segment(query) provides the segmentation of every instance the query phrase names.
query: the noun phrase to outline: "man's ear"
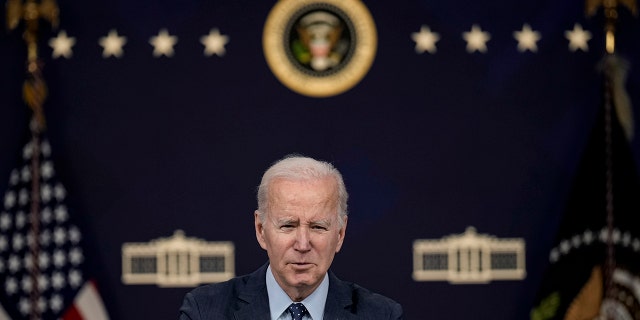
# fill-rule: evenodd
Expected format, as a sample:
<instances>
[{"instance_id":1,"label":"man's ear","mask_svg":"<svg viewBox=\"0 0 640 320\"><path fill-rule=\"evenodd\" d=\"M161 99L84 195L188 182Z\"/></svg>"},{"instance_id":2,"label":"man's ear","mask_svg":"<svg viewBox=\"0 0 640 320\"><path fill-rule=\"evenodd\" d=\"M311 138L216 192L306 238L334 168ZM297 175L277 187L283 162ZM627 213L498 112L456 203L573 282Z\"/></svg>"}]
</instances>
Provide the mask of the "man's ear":
<instances>
[{"instance_id":1,"label":"man's ear","mask_svg":"<svg viewBox=\"0 0 640 320\"><path fill-rule=\"evenodd\" d=\"M343 217L343 224L341 228L338 232L338 238L339 236L338 242L336 248L336 253L339 252L342 246L346 233L346 229L347 227L348 217L346 216Z\"/></svg>"},{"instance_id":2,"label":"man's ear","mask_svg":"<svg viewBox=\"0 0 640 320\"><path fill-rule=\"evenodd\" d=\"M254 213L254 221L256 236L258 242L262 248L266 250L266 241L264 237L264 226L260 218L260 213L257 209Z\"/></svg>"}]
</instances>

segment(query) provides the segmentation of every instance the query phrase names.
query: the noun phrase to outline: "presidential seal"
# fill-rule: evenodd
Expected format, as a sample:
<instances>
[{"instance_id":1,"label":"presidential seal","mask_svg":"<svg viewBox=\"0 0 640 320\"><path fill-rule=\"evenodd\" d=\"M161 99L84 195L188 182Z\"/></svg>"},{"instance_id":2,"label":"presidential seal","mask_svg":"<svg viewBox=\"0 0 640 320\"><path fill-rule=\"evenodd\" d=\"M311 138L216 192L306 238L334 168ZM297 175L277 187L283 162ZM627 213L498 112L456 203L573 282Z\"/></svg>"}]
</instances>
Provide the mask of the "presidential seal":
<instances>
[{"instance_id":1,"label":"presidential seal","mask_svg":"<svg viewBox=\"0 0 640 320\"><path fill-rule=\"evenodd\" d=\"M377 46L377 36L374 22L366 6L359 0L279 0L268 15L263 32L263 48L266 61L275 76L288 88L298 93L313 97L327 97L339 94L355 86L367 73L374 59Z\"/></svg>"}]
</instances>

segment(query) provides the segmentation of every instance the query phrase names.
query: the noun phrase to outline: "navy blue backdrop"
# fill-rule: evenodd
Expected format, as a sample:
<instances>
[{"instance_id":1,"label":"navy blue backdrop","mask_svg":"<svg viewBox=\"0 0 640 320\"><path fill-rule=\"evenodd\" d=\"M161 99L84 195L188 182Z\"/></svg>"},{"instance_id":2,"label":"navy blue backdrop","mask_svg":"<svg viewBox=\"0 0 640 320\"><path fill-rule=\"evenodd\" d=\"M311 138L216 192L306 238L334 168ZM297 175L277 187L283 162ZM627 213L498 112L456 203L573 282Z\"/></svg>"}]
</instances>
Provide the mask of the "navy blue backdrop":
<instances>
[{"instance_id":1,"label":"navy blue backdrop","mask_svg":"<svg viewBox=\"0 0 640 320\"><path fill-rule=\"evenodd\" d=\"M175 319L183 296L190 288L162 288L152 285L123 285L121 247L124 242L146 242L184 229L186 235L213 241L234 241L237 275L253 271L268 259L254 238L255 190L264 168L288 153L299 153L333 162L343 172L350 195L350 216L345 245L332 266L337 275L394 298L404 305L407 319L527 319L545 271L576 170L597 115L602 96L598 64L605 50L601 16L586 18L583 1L364 1L377 25L378 49L371 69L355 87L339 95L316 99L293 92L278 81L265 62L262 46L263 24L276 1L128 0L60 1L60 29L42 32L41 52L49 94L45 107L52 153L58 176L66 185L70 210L82 230L87 247L86 257L112 319ZM463 232L467 226L501 238L523 238L526 242L526 279L519 281L496 281L482 285L452 285L446 282L417 282L412 279L412 242L417 239L432 239ZM20 97L26 53L20 31L0 33L0 189L6 190L10 171L18 165L30 115ZM633 102L640 103L640 22L623 10L618 30L617 52L631 63L626 86ZM179 38L172 57L154 57L148 40L162 29ZM224 55L204 56L200 38L214 28L230 38ZM104 58L98 41L114 28L128 39L122 56ZM424 25L440 35L436 53L417 52L411 36ZM475 24L491 35L486 52L468 52L462 35ZM61 29L76 40L71 57L54 57L48 42ZM520 52L513 34L526 24L541 34L535 51ZM577 23L592 34L587 50L571 50L565 33ZM636 160L640 155L640 142L631 142Z\"/></svg>"}]
</instances>

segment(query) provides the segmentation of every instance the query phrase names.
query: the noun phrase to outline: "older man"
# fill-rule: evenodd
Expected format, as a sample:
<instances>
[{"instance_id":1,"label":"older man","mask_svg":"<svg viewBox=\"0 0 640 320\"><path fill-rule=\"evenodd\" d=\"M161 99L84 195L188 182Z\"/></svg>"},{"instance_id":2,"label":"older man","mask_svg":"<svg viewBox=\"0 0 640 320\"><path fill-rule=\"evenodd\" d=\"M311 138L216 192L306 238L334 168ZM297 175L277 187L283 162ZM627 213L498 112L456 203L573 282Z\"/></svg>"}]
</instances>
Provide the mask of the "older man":
<instances>
[{"instance_id":1,"label":"older man","mask_svg":"<svg viewBox=\"0 0 640 320\"><path fill-rule=\"evenodd\" d=\"M356 284L339 280L329 269L335 255L343 245L347 224L347 193L341 174L329 163L298 156L291 156L278 161L265 172L258 190L258 208L254 213L256 237L261 247L267 251L269 262L251 274L235 278L226 282L199 287L185 296L180 312L180 320L237 319L305 320L364 319L402 319L402 307L393 300L365 289Z\"/></svg>"}]
</instances>

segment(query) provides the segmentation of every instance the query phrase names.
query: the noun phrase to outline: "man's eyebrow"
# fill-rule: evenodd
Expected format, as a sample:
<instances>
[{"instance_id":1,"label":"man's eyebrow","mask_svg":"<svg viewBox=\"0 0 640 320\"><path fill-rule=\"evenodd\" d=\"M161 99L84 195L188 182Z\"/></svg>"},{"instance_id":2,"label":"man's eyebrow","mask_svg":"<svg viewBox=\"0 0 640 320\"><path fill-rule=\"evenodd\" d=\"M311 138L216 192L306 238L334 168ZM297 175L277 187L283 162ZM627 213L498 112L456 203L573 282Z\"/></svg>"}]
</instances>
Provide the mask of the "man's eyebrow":
<instances>
[{"instance_id":1,"label":"man's eyebrow","mask_svg":"<svg viewBox=\"0 0 640 320\"><path fill-rule=\"evenodd\" d=\"M331 219L321 219L323 220L319 220L311 221L308 223L311 225L315 225L330 226L331 224Z\"/></svg>"},{"instance_id":2,"label":"man's eyebrow","mask_svg":"<svg viewBox=\"0 0 640 320\"><path fill-rule=\"evenodd\" d=\"M295 219L291 218L280 218L278 219L273 219L273 223L277 225L296 224L299 222Z\"/></svg>"},{"instance_id":3,"label":"man's eyebrow","mask_svg":"<svg viewBox=\"0 0 640 320\"><path fill-rule=\"evenodd\" d=\"M296 225L300 224L300 222L297 218L281 217L283 218L279 218L273 219L271 220L273 224L278 226L287 225ZM308 225L323 226L324 226L328 227L332 225L332 219L321 219L319 220L313 220L308 222Z\"/></svg>"}]
</instances>

